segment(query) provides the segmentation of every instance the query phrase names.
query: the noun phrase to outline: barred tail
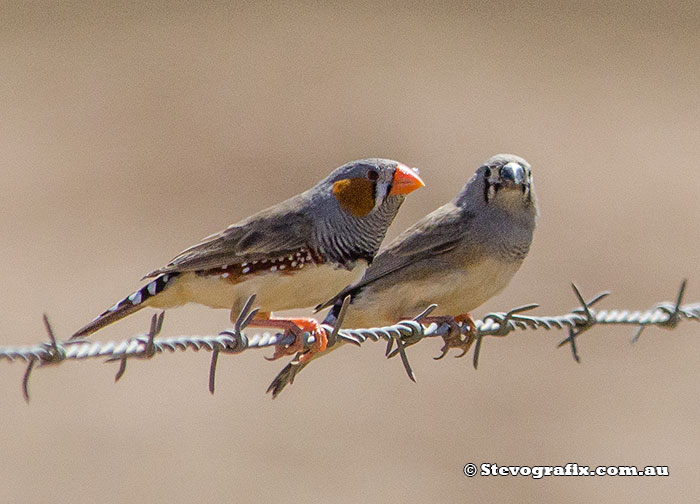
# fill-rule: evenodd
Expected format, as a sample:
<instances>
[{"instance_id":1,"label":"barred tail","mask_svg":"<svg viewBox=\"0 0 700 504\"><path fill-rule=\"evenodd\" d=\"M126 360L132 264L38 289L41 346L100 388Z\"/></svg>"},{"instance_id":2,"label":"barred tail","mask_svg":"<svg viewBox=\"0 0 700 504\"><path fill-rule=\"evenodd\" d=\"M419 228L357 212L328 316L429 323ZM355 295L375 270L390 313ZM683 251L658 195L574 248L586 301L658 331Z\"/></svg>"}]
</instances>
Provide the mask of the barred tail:
<instances>
[{"instance_id":1,"label":"barred tail","mask_svg":"<svg viewBox=\"0 0 700 504\"><path fill-rule=\"evenodd\" d=\"M137 311L146 306L145 301L163 291L179 273L167 273L159 276L141 288L120 301L72 335L71 339L86 337L100 329Z\"/></svg>"}]
</instances>

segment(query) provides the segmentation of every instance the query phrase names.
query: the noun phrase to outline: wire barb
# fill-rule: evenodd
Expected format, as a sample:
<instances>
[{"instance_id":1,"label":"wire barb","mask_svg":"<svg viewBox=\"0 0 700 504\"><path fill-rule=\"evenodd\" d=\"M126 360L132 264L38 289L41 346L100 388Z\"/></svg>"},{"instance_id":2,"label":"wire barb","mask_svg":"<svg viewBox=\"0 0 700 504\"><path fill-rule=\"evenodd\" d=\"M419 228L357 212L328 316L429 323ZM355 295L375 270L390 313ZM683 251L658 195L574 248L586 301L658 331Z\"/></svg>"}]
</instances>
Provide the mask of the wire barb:
<instances>
[{"instance_id":1,"label":"wire barb","mask_svg":"<svg viewBox=\"0 0 700 504\"><path fill-rule=\"evenodd\" d=\"M518 314L538 307L539 305L535 303L529 304L514 308L503 315L496 313L487 314L484 318L484 322L492 320L497 328L493 330L487 335L492 336L505 337L511 330L509 324L511 320L517 320ZM481 350L483 337L485 334L477 330L473 359L473 366L475 370L478 369L478 363ZM520 316L520 320L528 320L528 319Z\"/></svg>"},{"instance_id":2,"label":"wire barb","mask_svg":"<svg viewBox=\"0 0 700 504\"><path fill-rule=\"evenodd\" d=\"M222 331L219 335L231 336L236 343L231 348L224 347L228 353L237 353L242 351L247 347L248 341L246 337L242 334L242 330L246 327L257 313L260 309L251 309L257 295L254 294L249 297L238 315L234 318L234 307L231 308L229 319L234 325L233 329ZM219 354L223 349L217 346L212 351L210 366L208 385L209 392L213 395L215 391L215 377Z\"/></svg>"},{"instance_id":3,"label":"wire barb","mask_svg":"<svg viewBox=\"0 0 700 504\"><path fill-rule=\"evenodd\" d=\"M680 286L676 299L675 305L672 309L666 304L662 303L655 306L655 308L667 314L668 314L668 320L659 323L658 326L673 330L678 324L682 318L681 308L681 304L684 296L687 283L687 279L683 279ZM640 324L639 328L635 335L632 339L632 343L636 343L639 339L642 333L647 326L646 324Z\"/></svg>"},{"instance_id":4,"label":"wire barb","mask_svg":"<svg viewBox=\"0 0 700 504\"><path fill-rule=\"evenodd\" d=\"M338 314L337 319L332 331L328 334L327 339L327 346L331 347L335 345L338 337L339 330L344 320L345 315L349 304L351 299L351 295L346 295L343 300ZM349 342L356 343L355 340L350 339Z\"/></svg>"},{"instance_id":5,"label":"wire barb","mask_svg":"<svg viewBox=\"0 0 700 504\"><path fill-rule=\"evenodd\" d=\"M54 332L47 315L44 313L42 316L45 329L49 338L49 343L45 343L43 344L48 354L44 358L40 360L40 365L45 365L53 363L57 364L58 363L65 359L65 353L62 346L59 345L55 337ZM24 399L28 403L30 399L29 392L29 380L37 360L32 360L28 363L22 382L22 391Z\"/></svg>"},{"instance_id":6,"label":"wire barb","mask_svg":"<svg viewBox=\"0 0 700 504\"><path fill-rule=\"evenodd\" d=\"M600 293L595 296L590 301L586 302L584 298L576 284L572 283L571 285L578 300L582 307L573 310L573 313L583 313L583 319L573 326L570 326L568 330L568 337L560 342L558 348L569 343L571 348L573 358L577 363L581 363L576 344L576 337L593 327L597 322L594 311L591 311L591 306L609 295L608 291Z\"/></svg>"},{"instance_id":7,"label":"wire barb","mask_svg":"<svg viewBox=\"0 0 700 504\"><path fill-rule=\"evenodd\" d=\"M154 342L155 337L161 332L164 318L164 312L161 312L152 316L149 332L146 335L145 344L138 354L131 355L135 357L148 359L153 357L156 353ZM115 376L115 382L118 382L126 372L127 358L125 355L120 358L115 357L107 359L107 363L114 360L120 360L120 366Z\"/></svg>"}]
</instances>

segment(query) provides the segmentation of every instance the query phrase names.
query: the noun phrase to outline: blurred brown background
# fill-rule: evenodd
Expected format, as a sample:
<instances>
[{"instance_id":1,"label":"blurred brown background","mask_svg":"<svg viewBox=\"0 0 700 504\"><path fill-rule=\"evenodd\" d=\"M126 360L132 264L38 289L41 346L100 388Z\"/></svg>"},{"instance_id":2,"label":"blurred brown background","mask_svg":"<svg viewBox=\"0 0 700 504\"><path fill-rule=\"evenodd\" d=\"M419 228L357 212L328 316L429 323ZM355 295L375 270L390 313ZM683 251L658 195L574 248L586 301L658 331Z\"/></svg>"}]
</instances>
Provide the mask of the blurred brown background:
<instances>
[{"instance_id":1,"label":"blurred brown background","mask_svg":"<svg viewBox=\"0 0 700 504\"><path fill-rule=\"evenodd\" d=\"M242 3L220 5L71 2L41 3L3 2L0 8L0 217L2 274L0 344L29 344L45 339L40 316L46 310L62 338L139 285L139 278L200 238L309 186L343 162L365 156L391 157L420 168L428 187L410 196L390 232L390 237L455 194L482 160L498 152L518 153L532 163L542 212L531 255L509 288L474 315L538 301L541 314L561 313L576 305L568 282L576 280L588 296L608 288L615 293L603 306L641 309L674 297L682 277L689 277L688 301L700 301L698 202L700 146L700 8L696 2L663 4L652 2L542 2L528 6L508 2L428 3ZM112 384L117 365L89 361L36 371L31 382L32 403L25 406L20 393L23 365L0 363L0 502L263 502L268 501L397 502L511 500L566 501L695 500L699 497L700 327L688 324L673 332L649 329L635 347L629 344L633 329L595 330L580 339L581 365L574 364L568 349L555 349L564 332L533 332L485 342L478 373L469 359L433 361L440 343L428 341L409 350L419 383L409 382L398 360L385 361L382 344L344 350L311 366L274 402L263 392L284 362L267 363L260 352L221 357L215 397L206 392L209 353L167 355L149 362L132 362L120 384ZM466 462L510 464L670 465L671 478L465 478L461 469ZM188 306L167 314L164 335L214 333L227 325L227 313ZM122 339L145 329L150 315L142 313L99 334L100 339Z\"/></svg>"}]
</instances>

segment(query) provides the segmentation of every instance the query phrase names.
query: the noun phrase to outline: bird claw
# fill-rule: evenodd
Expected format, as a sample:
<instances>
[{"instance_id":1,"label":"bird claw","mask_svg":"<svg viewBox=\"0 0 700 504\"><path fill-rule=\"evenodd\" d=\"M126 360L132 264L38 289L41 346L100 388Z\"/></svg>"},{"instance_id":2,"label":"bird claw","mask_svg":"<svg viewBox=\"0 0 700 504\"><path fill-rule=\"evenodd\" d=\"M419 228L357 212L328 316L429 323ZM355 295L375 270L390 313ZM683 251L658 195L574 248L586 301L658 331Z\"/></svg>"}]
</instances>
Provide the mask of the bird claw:
<instances>
[{"instance_id":1,"label":"bird claw","mask_svg":"<svg viewBox=\"0 0 700 504\"><path fill-rule=\"evenodd\" d=\"M460 358L465 357L475 340L474 334L470 332L462 339L460 334L458 333L452 337L452 330L449 335L443 336L444 345L441 349L441 355L434 357L435 360L439 360L443 358L448 354L449 350L454 348L463 350L460 354L455 356L455 358Z\"/></svg>"},{"instance_id":2,"label":"bird claw","mask_svg":"<svg viewBox=\"0 0 700 504\"><path fill-rule=\"evenodd\" d=\"M299 354L298 361L303 364L308 361L312 355L324 351L328 343L326 332L315 319L290 319L290 324L285 331L285 335L290 335L294 337L294 341L288 345L284 345L280 344L275 347L275 351L272 357L265 357L266 360L273 361L286 356ZM314 342L310 344L308 350L305 350L305 332L314 336Z\"/></svg>"},{"instance_id":3,"label":"bird claw","mask_svg":"<svg viewBox=\"0 0 700 504\"><path fill-rule=\"evenodd\" d=\"M454 358L460 358L465 357L476 338L476 327L473 320L469 314L465 314L454 317L449 316L443 317L439 317L440 320L434 320L439 318L433 316L433 321L445 323L449 325L449 330L447 334L442 336L444 343L440 355L433 359L439 360L445 357L452 348L460 349L463 351ZM467 332L463 336L460 322L464 322L468 328Z\"/></svg>"},{"instance_id":4,"label":"bird claw","mask_svg":"<svg viewBox=\"0 0 700 504\"><path fill-rule=\"evenodd\" d=\"M469 349L470 343L468 347L467 345L464 349L463 347L463 352L459 355L455 356L455 358L460 358L464 357L467 353Z\"/></svg>"},{"instance_id":5,"label":"bird claw","mask_svg":"<svg viewBox=\"0 0 700 504\"><path fill-rule=\"evenodd\" d=\"M435 357L432 358L435 360L440 360L446 356L448 354L449 350L450 347L446 344L441 348L441 353L439 356Z\"/></svg>"}]
</instances>

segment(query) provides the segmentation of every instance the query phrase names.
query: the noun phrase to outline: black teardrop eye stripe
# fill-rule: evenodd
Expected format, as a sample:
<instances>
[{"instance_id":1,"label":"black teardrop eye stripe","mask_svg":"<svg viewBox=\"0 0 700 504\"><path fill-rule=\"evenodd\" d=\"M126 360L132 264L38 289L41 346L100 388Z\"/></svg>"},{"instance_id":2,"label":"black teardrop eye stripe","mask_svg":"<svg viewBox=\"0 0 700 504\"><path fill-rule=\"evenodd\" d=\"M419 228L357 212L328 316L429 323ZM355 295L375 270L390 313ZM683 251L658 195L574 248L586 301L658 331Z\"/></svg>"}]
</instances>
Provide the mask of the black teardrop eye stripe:
<instances>
[{"instance_id":1,"label":"black teardrop eye stripe","mask_svg":"<svg viewBox=\"0 0 700 504\"><path fill-rule=\"evenodd\" d=\"M487 205L489 201L489 199L488 195L491 184L489 178L491 174L491 170L488 166L484 171L484 177L485 181L484 188L484 200Z\"/></svg>"},{"instance_id":2,"label":"black teardrop eye stripe","mask_svg":"<svg viewBox=\"0 0 700 504\"><path fill-rule=\"evenodd\" d=\"M388 197L393 187L395 171L396 171L397 167L394 167L394 171L387 186L385 197L385 199ZM374 185L373 189L374 193L374 198L375 204L378 196L377 191L377 180L374 181Z\"/></svg>"}]
</instances>

